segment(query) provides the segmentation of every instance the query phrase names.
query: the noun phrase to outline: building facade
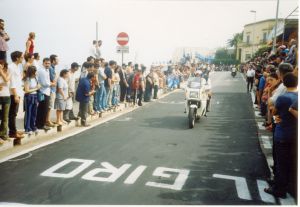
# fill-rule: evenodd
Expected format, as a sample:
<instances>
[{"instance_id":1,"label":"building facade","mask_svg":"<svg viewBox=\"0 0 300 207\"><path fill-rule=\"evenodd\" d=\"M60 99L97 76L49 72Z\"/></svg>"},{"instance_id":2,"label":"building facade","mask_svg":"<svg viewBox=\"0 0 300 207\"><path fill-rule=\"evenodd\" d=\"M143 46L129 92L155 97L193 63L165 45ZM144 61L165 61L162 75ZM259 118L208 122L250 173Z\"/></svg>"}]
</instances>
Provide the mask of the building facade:
<instances>
[{"instance_id":1,"label":"building facade","mask_svg":"<svg viewBox=\"0 0 300 207\"><path fill-rule=\"evenodd\" d=\"M276 21L275 19L268 19L266 20L260 21L253 23L248 24L244 26L243 35L243 40L237 46L237 51L236 58L241 61L241 63L247 62L247 61L251 59L254 54L262 47L267 45L268 43L268 37L275 25ZM285 21L282 19L278 19L279 23Z\"/></svg>"}]
</instances>

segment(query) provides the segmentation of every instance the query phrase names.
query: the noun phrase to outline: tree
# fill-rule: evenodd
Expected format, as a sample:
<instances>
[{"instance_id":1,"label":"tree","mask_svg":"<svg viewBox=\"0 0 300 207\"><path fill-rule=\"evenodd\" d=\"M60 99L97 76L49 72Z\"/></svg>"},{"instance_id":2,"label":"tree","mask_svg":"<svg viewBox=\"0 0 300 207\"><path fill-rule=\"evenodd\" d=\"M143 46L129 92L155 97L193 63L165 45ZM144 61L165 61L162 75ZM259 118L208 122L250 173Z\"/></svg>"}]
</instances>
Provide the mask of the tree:
<instances>
[{"instance_id":1,"label":"tree","mask_svg":"<svg viewBox=\"0 0 300 207\"><path fill-rule=\"evenodd\" d=\"M237 47L238 43L242 41L243 35L243 33L237 33L235 34L234 34L232 39L228 39L227 41L227 45L230 47L234 47L235 51L234 54L236 58L237 51Z\"/></svg>"},{"instance_id":2,"label":"tree","mask_svg":"<svg viewBox=\"0 0 300 207\"><path fill-rule=\"evenodd\" d=\"M227 65L232 64L236 64L239 62L235 59L235 55L234 57L231 55L230 54L226 48L220 48L216 51L215 55L214 62L213 60L214 64L223 64Z\"/></svg>"}]
</instances>

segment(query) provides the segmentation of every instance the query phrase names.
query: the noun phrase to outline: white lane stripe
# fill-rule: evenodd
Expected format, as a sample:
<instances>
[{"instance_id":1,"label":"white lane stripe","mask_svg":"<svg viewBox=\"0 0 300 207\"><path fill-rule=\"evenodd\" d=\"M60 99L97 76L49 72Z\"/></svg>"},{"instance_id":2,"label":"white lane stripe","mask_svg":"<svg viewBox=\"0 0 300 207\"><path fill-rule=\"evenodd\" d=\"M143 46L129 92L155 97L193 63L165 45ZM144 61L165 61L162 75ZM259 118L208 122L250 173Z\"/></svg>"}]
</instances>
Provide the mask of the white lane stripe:
<instances>
[{"instance_id":1,"label":"white lane stripe","mask_svg":"<svg viewBox=\"0 0 300 207\"><path fill-rule=\"evenodd\" d=\"M282 206L283 205L296 205L296 203L293 197L288 193L287 194L287 198L283 199L281 198L279 199Z\"/></svg>"},{"instance_id":2,"label":"white lane stripe","mask_svg":"<svg viewBox=\"0 0 300 207\"><path fill-rule=\"evenodd\" d=\"M258 128L261 130L265 130L265 127L261 125L263 125L263 122L257 122Z\"/></svg>"},{"instance_id":3,"label":"white lane stripe","mask_svg":"<svg viewBox=\"0 0 300 207\"><path fill-rule=\"evenodd\" d=\"M265 192L264 193L264 188L265 188L269 187L268 183L266 181L262 180L257 180L257 184L259 192L259 194L261 198L262 201L269 203L275 203L275 198L271 195Z\"/></svg>"},{"instance_id":4,"label":"white lane stripe","mask_svg":"<svg viewBox=\"0 0 300 207\"><path fill-rule=\"evenodd\" d=\"M218 174L213 174L213 177L218 178L230 180L234 180L235 181L236 189L237 193L239 198L247 200L252 200L248 187L246 180L244 177L231 176Z\"/></svg>"},{"instance_id":5,"label":"white lane stripe","mask_svg":"<svg viewBox=\"0 0 300 207\"><path fill-rule=\"evenodd\" d=\"M140 166L133 171L124 182L126 184L134 184L139 177L144 171L147 167L148 166L142 166L144 165Z\"/></svg>"},{"instance_id":6,"label":"white lane stripe","mask_svg":"<svg viewBox=\"0 0 300 207\"><path fill-rule=\"evenodd\" d=\"M252 103L256 102L255 101L255 96L253 92L249 92L251 93Z\"/></svg>"},{"instance_id":7,"label":"white lane stripe","mask_svg":"<svg viewBox=\"0 0 300 207\"><path fill-rule=\"evenodd\" d=\"M265 149L271 149L272 147L270 143L264 143L263 145Z\"/></svg>"},{"instance_id":8,"label":"white lane stripe","mask_svg":"<svg viewBox=\"0 0 300 207\"><path fill-rule=\"evenodd\" d=\"M271 138L271 137L264 135L263 136L262 134L261 139L266 140L270 140Z\"/></svg>"}]
</instances>

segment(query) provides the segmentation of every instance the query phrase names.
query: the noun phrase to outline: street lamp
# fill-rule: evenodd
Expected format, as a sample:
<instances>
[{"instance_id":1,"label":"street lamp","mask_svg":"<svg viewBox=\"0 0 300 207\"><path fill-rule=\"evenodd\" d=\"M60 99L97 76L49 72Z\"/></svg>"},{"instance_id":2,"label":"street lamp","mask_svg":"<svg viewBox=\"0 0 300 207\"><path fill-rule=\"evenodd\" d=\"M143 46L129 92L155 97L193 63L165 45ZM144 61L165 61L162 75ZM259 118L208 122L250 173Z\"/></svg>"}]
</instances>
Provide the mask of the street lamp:
<instances>
[{"instance_id":1,"label":"street lamp","mask_svg":"<svg viewBox=\"0 0 300 207\"><path fill-rule=\"evenodd\" d=\"M256 11L254 10L249 11L252 13L254 13L254 23L253 27L252 42L252 55L251 55L253 58L254 54L254 47L253 49L254 45L254 41L255 35L254 36L255 31L256 19Z\"/></svg>"}]
</instances>

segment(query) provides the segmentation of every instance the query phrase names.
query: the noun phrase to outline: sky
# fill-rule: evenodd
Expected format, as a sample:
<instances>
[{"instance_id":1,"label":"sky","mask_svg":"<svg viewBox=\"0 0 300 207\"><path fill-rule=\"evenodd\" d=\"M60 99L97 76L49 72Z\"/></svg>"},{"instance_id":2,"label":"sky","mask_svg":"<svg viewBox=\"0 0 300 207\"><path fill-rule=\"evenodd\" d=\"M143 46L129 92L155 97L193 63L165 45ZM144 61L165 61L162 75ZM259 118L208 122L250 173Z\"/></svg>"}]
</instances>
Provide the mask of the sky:
<instances>
[{"instance_id":1,"label":"sky","mask_svg":"<svg viewBox=\"0 0 300 207\"><path fill-rule=\"evenodd\" d=\"M10 52L16 50L25 51L25 44L29 32L36 32L36 46L35 51L40 53L44 57L54 54L58 54L62 68L75 61L81 64L89 55L89 50L96 35L96 21L99 21L99 39L103 40L102 55L106 60L114 59L121 64L121 55L116 53L117 42L116 37L119 32L126 32L129 36L129 54L124 54L124 62L133 61L144 64L148 66L154 62L170 60L175 49L179 47L200 47L212 49L225 46L227 41L236 33L242 32L244 25L254 21L254 14L249 10L257 10L257 21L275 17L277 0L253 0L249 1L243 0L166 0L25 0L0 0L0 18L5 20L7 33L12 37L9 42ZM284 18L299 5L297 0L280 0L279 11L279 17Z\"/></svg>"}]
</instances>

